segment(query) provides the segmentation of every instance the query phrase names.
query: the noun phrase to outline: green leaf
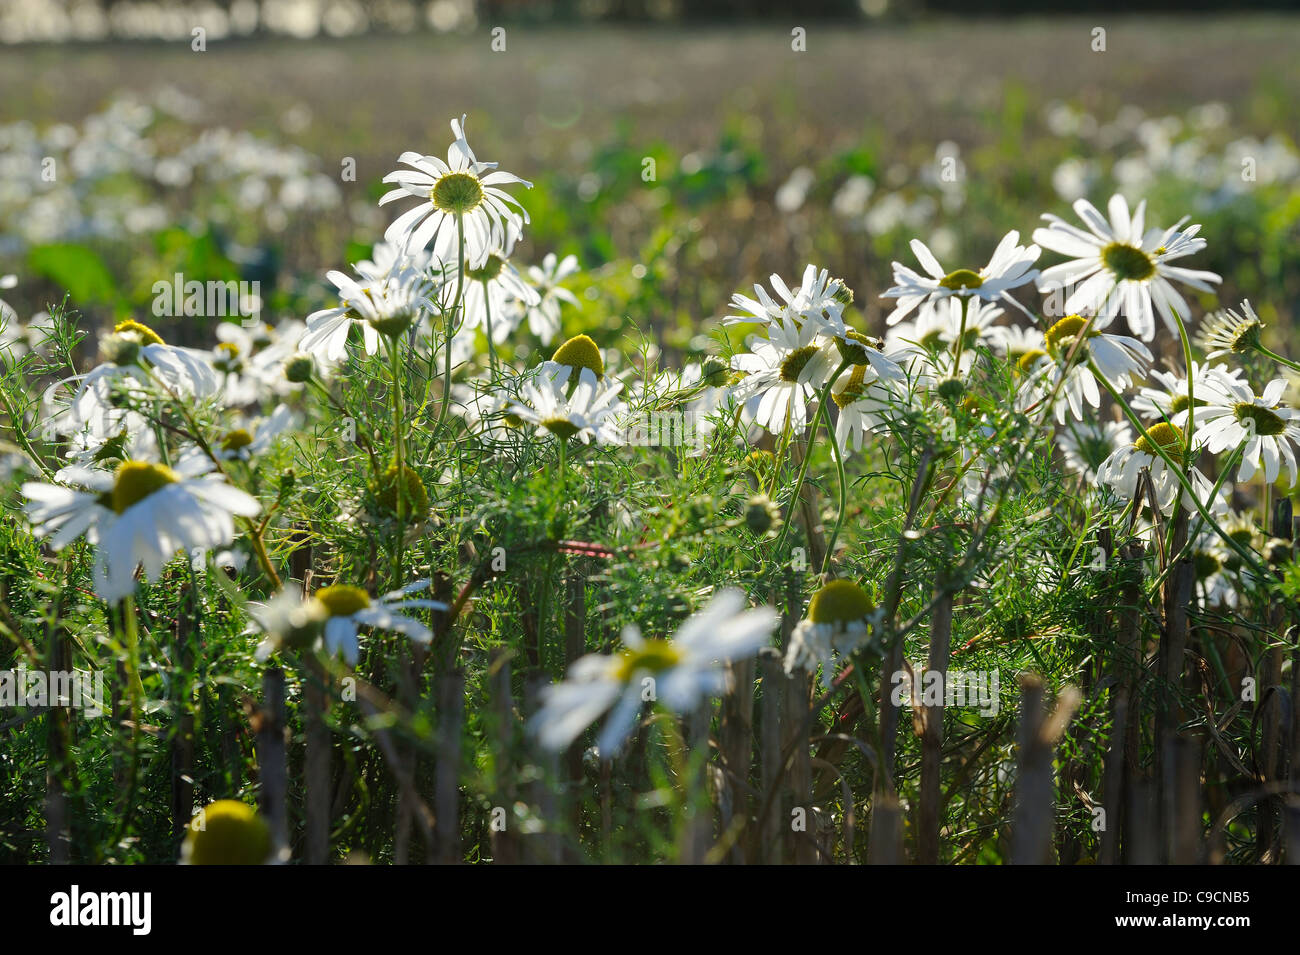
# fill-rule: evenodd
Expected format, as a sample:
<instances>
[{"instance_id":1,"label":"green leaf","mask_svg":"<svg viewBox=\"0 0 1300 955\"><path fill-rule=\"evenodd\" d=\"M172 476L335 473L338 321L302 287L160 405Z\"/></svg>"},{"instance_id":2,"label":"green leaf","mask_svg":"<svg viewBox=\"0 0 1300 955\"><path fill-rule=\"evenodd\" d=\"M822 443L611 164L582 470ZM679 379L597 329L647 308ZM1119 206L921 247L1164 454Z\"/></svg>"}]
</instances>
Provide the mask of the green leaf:
<instances>
[{"instance_id":1,"label":"green leaf","mask_svg":"<svg viewBox=\"0 0 1300 955\"><path fill-rule=\"evenodd\" d=\"M77 304L111 304L119 298L115 281L100 256L90 248L75 244L52 244L33 247L29 254L29 266L32 271L48 278L67 291Z\"/></svg>"}]
</instances>

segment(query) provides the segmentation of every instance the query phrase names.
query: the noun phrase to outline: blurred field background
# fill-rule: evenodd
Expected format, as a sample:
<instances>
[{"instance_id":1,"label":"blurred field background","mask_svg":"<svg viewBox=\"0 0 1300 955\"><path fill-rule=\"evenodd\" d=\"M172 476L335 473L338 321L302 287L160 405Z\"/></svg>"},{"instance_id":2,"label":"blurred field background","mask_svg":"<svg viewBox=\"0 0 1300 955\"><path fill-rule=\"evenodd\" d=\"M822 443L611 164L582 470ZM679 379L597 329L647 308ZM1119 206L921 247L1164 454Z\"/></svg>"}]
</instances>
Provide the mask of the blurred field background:
<instances>
[{"instance_id":1,"label":"blurred field background","mask_svg":"<svg viewBox=\"0 0 1300 955\"><path fill-rule=\"evenodd\" d=\"M1299 19L1277 13L1183 17L951 18L935 14L817 21L796 15L731 23L544 23L526 5L473 7L447 31L353 36L209 38L206 52L193 52L188 31L171 40L22 44L0 47L0 273L20 280L2 295L24 319L68 291L93 325L149 308L152 282L172 277L261 280L265 319L304 315L327 295L322 273L365 256L391 215L374 204L400 151L446 152L449 118L467 112L469 138L479 155L537 183L524 199L534 223L516 258L535 263L547 252L576 253L586 271L573 284L583 304L567 322L612 343L634 329L654 330L672 351L699 351L732 292L777 271L793 279L810 259L828 267L855 288L863 326L878 330L883 316L877 297L912 235L928 241L942 260L978 266L1007 229L1030 233L1042 212L1064 213L1078 195L1102 204L1114 189L1151 200L1148 220L1167 225L1184 213L1203 224L1210 248L1192 264L1225 274L1221 305L1249 296L1277 337L1287 336L1300 316L1300 151ZM490 31L499 15L506 50L493 52ZM794 26L807 29L806 52L790 49ZM1093 51L1095 27L1105 28L1105 52ZM348 158L355 160L356 182L340 175ZM56 180L41 176L48 157L55 158ZM198 325L176 335L207 339Z\"/></svg>"}]
</instances>

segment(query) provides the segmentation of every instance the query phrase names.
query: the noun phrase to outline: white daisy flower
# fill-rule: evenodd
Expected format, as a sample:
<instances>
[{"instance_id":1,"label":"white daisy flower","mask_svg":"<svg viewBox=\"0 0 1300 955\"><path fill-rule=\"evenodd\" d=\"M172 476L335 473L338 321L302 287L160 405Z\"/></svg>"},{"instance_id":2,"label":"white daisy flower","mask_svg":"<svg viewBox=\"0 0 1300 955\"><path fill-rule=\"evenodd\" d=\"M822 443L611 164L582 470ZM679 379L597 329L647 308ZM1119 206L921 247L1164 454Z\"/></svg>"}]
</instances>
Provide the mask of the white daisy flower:
<instances>
[{"instance_id":1,"label":"white daisy flower","mask_svg":"<svg viewBox=\"0 0 1300 955\"><path fill-rule=\"evenodd\" d=\"M378 278L363 277L360 283L340 271L332 270L326 276L339 290L339 306L316 311L306 318L307 329L298 344L298 350L330 364L338 363L346 357L348 337L354 324L361 328L365 353L372 356L379 350L380 334L398 336L418 320L422 314L433 311L435 307L429 297L433 286L427 276L412 269L401 269Z\"/></svg>"},{"instance_id":2,"label":"white daisy flower","mask_svg":"<svg viewBox=\"0 0 1300 955\"><path fill-rule=\"evenodd\" d=\"M0 325L7 325L17 321L17 312L4 299L0 297ZM13 274L0 275L0 290L7 290L17 286L17 277Z\"/></svg>"},{"instance_id":3,"label":"white daisy flower","mask_svg":"<svg viewBox=\"0 0 1300 955\"><path fill-rule=\"evenodd\" d=\"M524 278L509 260L507 251L499 249L489 254L482 266L468 269L463 300L464 330L482 329L496 345L505 342L521 323L528 310L540 304L540 294Z\"/></svg>"},{"instance_id":4,"label":"white daisy flower","mask_svg":"<svg viewBox=\"0 0 1300 955\"><path fill-rule=\"evenodd\" d=\"M246 462L263 454L271 448L278 437L295 424L295 415L285 403L279 403L269 416L247 419L225 433L213 450L217 457L223 460L238 460Z\"/></svg>"},{"instance_id":5,"label":"white daisy flower","mask_svg":"<svg viewBox=\"0 0 1300 955\"><path fill-rule=\"evenodd\" d=\"M349 666L355 666L359 658L358 629L363 626L395 631L418 643L428 644L434 635L428 626L407 614L410 610L424 609L446 611L450 607L446 603L410 596L429 588L431 580L423 579L374 599L363 589L345 584L336 584L317 590L309 600L325 608L322 615L318 608L308 611L308 616L324 616L323 635L325 650L331 655L341 654Z\"/></svg>"},{"instance_id":6,"label":"white daisy flower","mask_svg":"<svg viewBox=\"0 0 1300 955\"><path fill-rule=\"evenodd\" d=\"M1030 374L1020 390L1022 411L1055 392L1054 412L1058 423L1064 424L1067 410L1080 420L1084 418L1084 404L1100 408L1101 393L1095 373L1100 374L1118 390L1129 387L1133 375L1142 376L1153 356L1143 344L1134 338L1103 333L1081 316L1072 314L1055 323L1045 334L1046 354L1035 356L1032 352L1022 357L1019 365ZM1087 326L1086 342L1076 346L1079 336Z\"/></svg>"},{"instance_id":7,"label":"white daisy flower","mask_svg":"<svg viewBox=\"0 0 1300 955\"><path fill-rule=\"evenodd\" d=\"M946 273L928 247L918 239L911 240L911 248L927 274L922 275L898 262L893 263L895 285L882 294L882 298L898 298L898 304L886 319L888 326L897 324L924 302L935 301L954 296L992 301L1003 299L1009 290L1031 282L1039 274L1031 268L1040 254L1037 245L1019 246L1019 232L1011 231L1000 242L988 264L980 270L961 269Z\"/></svg>"},{"instance_id":8,"label":"white daisy flower","mask_svg":"<svg viewBox=\"0 0 1300 955\"><path fill-rule=\"evenodd\" d=\"M1097 469L1096 480L1099 486L1109 487L1126 500L1137 499L1143 470L1149 472L1158 508L1164 514L1169 514L1175 501L1181 499L1185 507L1195 507L1195 501L1155 449L1154 441L1176 463L1183 463L1185 436L1177 426L1162 422L1147 429L1152 441L1140 435L1134 443L1121 447L1108 456ZM1212 499L1214 485L1194 466L1187 474L1197 496L1211 513L1224 513L1228 505L1222 495ZM1145 505L1151 502L1144 493L1138 503Z\"/></svg>"},{"instance_id":9,"label":"white daisy flower","mask_svg":"<svg viewBox=\"0 0 1300 955\"><path fill-rule=\"evenodd\" d=\"M1300 411L1283 403L1287 382L1281 378L1272 380L1257 397L1248 383L1235 378L1221 377L1206 382L1204 406L1198 385L1195 414L1196 438L1213 454L1244 445L1238 477L1242 481L1250 481L1260 466L1269 485L1277 481L1282 464L1286 465L1290 486L1294 486L1297 478L1297 462L1293 445L1300 444Z\"/></svg>"},{"instance_id":10,"label":"white daisy flower","mask_svg":"<svg viewBox=\"0 0 1300 955\"><path fill-rule=\"evenodd\" d=\"M799 286L792 290L778 274L769 275L769 280L780 301L773 298L761 284L754 284L756 299L738 293L732 296L731 306L740 313L723 317L723 324L752 323L756 322L768 325L781 324L788 318L792 318L798 323L813 321L823 326L831 334L841 337L848 331L842 316L844 308L852 302L852 293L842 281L832 278L827 270L808 263Z\"/></svg>"},{"instance_id":11,"label":"white daisy flower","mask_svg":"<svg viewBox=\"0 0 1300 955\"><path fill-rule=\"evenodd\" d=\"M455 138L444 161L436 156L424 156L410 151L402 153L398 161L413 169L393 171L382 180L400 186L381 197L380 205L410 196L423 201L394 220L385 232L385 240L412 251L431 246L436 257L445 262L458 262L456 216L462 219L467 268L481 267L493 249L508 245L529 220L521 204L501 187L518 184L531 189L531 183L496 168L496 163L478 161L464 136L465 116L450 123Z\"/></svg>"},{"instance_id":12,"label":"white daisy flower","mask_svg":"<svg viewBox=\"0 0 1300 955\"><path fill-rule=\"evenodd\" d=\"M1230 354L1241 354L1257 349L1261 343L1261 333L1264 326L1247 299L1241 305L1244 315L1228 309L1209 315L1198 335L1197 343L1206 353L1207 360Z\"/></svg>"},{"instance_id":13,"label":"white daisy flower","mask_svg":"<svg viewBox=\"0 0 1300 955\"><path fill-rule=\"evenodd\" d=\"M1108 324L1122 309L1134 333L1148 342L1155 336L1154 312L1158 312L1171 332L1178 333L1173 311L1185 318L1191 310L1171 279L1207 293L1222 278L1214 273L1183 268L1169 263L1204 249L1205 240L1197 237L1199 225L1180 231L1186 217L1167 230L1153 228L1145 232L1145 199L1131 215L1123 195L1116 194L1109 199L1109 222L1087 200L1079 199L1072 206L1088 228L1082 230L1049 213L1043 216L1050 226L1036 230L1032 237L1041 247L1071 257L1069 261L1043 270L1038 283L1041 292L1048 293L1076 285L1062 307L1066 313L1095 313L1103 324Z\"/></svg>"},{"instance_id":14,"label":"white daisy flower","mask_svg":"<svg viewBox=\"0 0 1300 955\"><path fill-rule=\"evenodd\" d=\"M537 435L552 433L562 442L576 436L588 445L593 439L599 444L623 444L620 419L626 410L625 404L617 399L623 386L622 382L607 380L599 381L591 369L548 363L532 379L521 383L520 400L509 408L510 413L537 426ZM569 392L570 377L573 370L579 370L577 383Z\"/></svg>"},{"instance_id":15,"label":"white daisy flower","mask_svg":"<svg viewBox=\"0 0 1300 955\"><path fill-rule=\"evenodd\" d=\"M719 591L704 609L690 617L670 640L643 637L639 628L632 624L622 631L623 654L613 656L590 654L572 664L564 681L544 691L543 706L530 722L530 729L546 749L565 750L597 719L610 712L597 740L597 750L606 760L616 755L634 729L647 695L678 715L694 711L705 699L725 693L729 687L726 663L751 657L768 642L779 617L771 607L747 608L744 592L730 588Z\"/></svg>"},{"instance_id":16,"label":"white daisy flower","mask_svg":"<svg viewBox=\"0 0 1300 955\"><path fill-rule=\"evenodd\" d=\"M836 579L822 586L811 598L806 618L797 624L792 632L784 663L785 672L789 674L799 668L813 673L821 666L823 685L829 690L834 673L836 657L845 658L866 644L875 612L869 597L857 584L845 579Z\"/></svg>"},{"instance_id":17,"label":"white daisy flower","mask_svg":"<svg viewBox=\"0 0 1300 955\"><path fill-rule=\"evenodd\" d=\"M1193 560L1196 576L1196 590L1201 594L1204 606L1209 607L1223 606L1234 607L1238 604L1237 588L1231 579L1228 568L1235 556L1212 529L1203 528L1198 534L1193 547Z\"/></svg>"},{"instance_id":18,"label":"white daisy flower","mask_svg":"<svg viewBox=\"0 0 1300 955\"><path fill-rule=\"evenodd\" d=\"M993 428L987 425L978 426L971 437L975 440L963 440L960 445L961 462L957 476L957 487L962 500L968 507L975 509L990 503L997 496L1000 485L1015 477L1017 472L1008 463L1005 449L997 445L987 445L988 441L995 433Z\"/></svg>"},{"instance_id":19,"label":"white daisy flower","mask_svg":"<svg viewBox=\"0 0 1300 955\"><path fill-rule=\"evenodd\" d=\"M799 435L807 426L807 403L825 384L834 369L832 352L828 343L824 343L817 324L808 322L799 327L788 315L781 323L769 326L767 338L750 338L750 352L732 356L731 368L747 373L733 388L733 394L740 402L761 395L755 417L758 424L774 434L781 434L787 426Z\"/></svg>"},{"instance_id":20,"label":"white daisy flower","mask_svg":"<svg viewBox=\"0 0 1300 955\"><path fill-rule=\"evenodd\" d=\"M252 496L226 483L219 475L208 473L212 462L192 456L173 468L145 461L124 461L113 474L81 468L66 468L62 473L66 481L86 490L32 482L23 485L22 492L30 501L25 510L37 537L51 536L51 546L58 550L82 533L96 548L95 576L97 593L108 602L119 600L133 592L136 567L143 563L146 581L156 579L165 564L180 552L215 550L230 544L234 538L234 516L254 517L261 507Z\"/></svg>"},{"instance_id":21,"label":"white daisy flower","mask_svg":"<svg viewBox=\"0 0 1300 955\"><path fill-rule=\"evenodd\" d=\"M1188 402L1188 376L1152 369L1150 374L1162 387L1158 388L1142 387L1131 403L1133 409L1148 419L1155 421L1165 420L1185 428ZM1224 363L1216 366L1203 365L1193 361L1192 379L1194 383L1193 392L1198 406L1204 405L1205 388L1211 380L1219 378L1239 379L1243 373L1241 369L1230 369Z\"/></svg>"},{"instance_id":22,"label":"white daisy flower","mask_svg":"<svg viewBox=\"0 0 1300 955\"><path fill-rule=\"evenodd\" d=\"M559 284L579 271L579 264L576 256L571 254L559 261L554 253L547 253L540 266L530 266L528 270L529 278L538 294L537 302L525 308L530 332L541 340L543 345L549 345L562 326L561 317L561 304L578 305L577 299L571 291Z\"/></svg>"},{"instance_id":23,"label":"white daisy flower","mask_svg":"<svg viewBox=\"0 0 1300 955\"><path fill-rule=\"evenodd\" d=\"M279 591L268 602L249 601L244 608L250 619L244 634L263 633L264 638L256 649L255 658L264 663L273 653L282 648L304 648L311 645L321 633L330 613L323 602L304 597L294 586Z\"/></svg>"},{"instance_id":24,"label":"white daisy flower","mask_svg":"<svg viewBox=\"0 0 1300 955\"><path fill-rule=\"evenodd\" d=\"M845 371L832 388L831 397L838 410L834 436L842 451L860 451L866 436L885 430L899 406L906 403L897 384L881 382L871 366L859 365Z\"/></svg>"},{"instance_id":25,"label":"white daisy flower","mask_svg":"<svg viewBox=\"0 0 1300 955\"><path fill-rule=\"evenodd\" d=\"M220 388L220 376L212 364L210 353L165 344L151 329L133 321L119 323L114 333L100 341L103 362L89 372L56 383L46 390L45 402L49 412L48 427L54 433L80 433L87 448L98 449L121 433L130 422L131 411L123 396L139 401L163 395L204 399L214 396ZM57 396L70 386L76 389L64 405Z\"/></svg>"},{"instance_id":26,"label":"white daisy flower","mask_svg":"<svg viewBox=\"0 0 1300 955\"><path fill-rule=\"evenodd\" d=\"M445 264L431 252L424 249L406 249L401 245L381 240L373 246L370 259L359 261L354 266L356 273L370 282L380 282L398 273L413 272L426 277L436 285L444 285L448 278ZM450 277L454 280L454 265Z\"/></svg>"},{"instance_id":27,"label":"white daisy flower","mask_svg":"<svg viewBox=\"0 0 1300 955\"><path fill-rule=\"evenodd\" d=\"M228 406L261 405L265 400L283 398L299 386L286 377L285 364L295 353L297 344L305 333L305 325L298 320L286 319L273 328L263 323L249 329L237 323L225 322L217 326L216 333L219 343L213 351L213 365L226 376L220 392ZM320 366L329 366L322 356L318 355L314 359Z\"/></svg>"}]
</instances>

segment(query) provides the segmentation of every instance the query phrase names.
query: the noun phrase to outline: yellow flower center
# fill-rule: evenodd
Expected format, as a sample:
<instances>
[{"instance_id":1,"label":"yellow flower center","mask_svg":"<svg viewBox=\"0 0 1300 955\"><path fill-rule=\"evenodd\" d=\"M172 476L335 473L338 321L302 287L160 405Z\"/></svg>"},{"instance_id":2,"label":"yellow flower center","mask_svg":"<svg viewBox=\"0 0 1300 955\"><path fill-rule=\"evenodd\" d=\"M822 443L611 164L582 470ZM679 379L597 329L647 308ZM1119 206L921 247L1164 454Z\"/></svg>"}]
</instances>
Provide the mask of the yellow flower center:
<instances>
[{"instance_id":1,"label":"yellow flower center","mask_svg":"<svg viewBox=\"0 0 1300 955\"><path fill-rule=\"evenodd\" d=\"M403 465L401 471L400 488L403 495L403 515L408 518L422 518L427 514L429 506L428 494L418 474L411 468ZM380 479L372 484L372 490L379 508L385 513L396 516L397 512L399 481L396 463L389 465Z\"/></svg>"},{"instance_id":2,"label":"yellow flower center","mask_svg":"<svg viewBox=\"0 0 1300 955\"><path fill-rule=\"evenodd\" d=\"M629 650L623 653L622 662L617 672L617 678L623 682L628 682L639 673L646 672L657 674L670 669L680 663L681 655L667 640L651 639L645 641L641 649L635 651Z\"/></svg>"},{"instance_id":3,"label":"yellow flower center","mask_svg":"<svg viewBox=\"0 0 1300 955\"><path fill-rule=\"evenodd\" d=\"M231 452L238 451L252 444L253 438L251 434L245 429L235 429L227 434L221 441L221 447L223 451Z\"/></svg>"},{"instance_id":4,"label":"yellow flower center","mask_svg":"<svg viewBox=\"0 0 1300 955\"><path fill-rule=\"evenodd\" d=\"M568 418L561 416L546 418L541 422L541 426L554 434L562 440L567 440L577 434L580 429Z\"/></svg>"},{"instance_id":5,"label":"yellow flower center","mask_svg":"<svg viewBox=\"0 0 1300 955\"><path fill-rule=\"evenodd\" d=\"M775 458L772 452L762 449L758 449L748 453L744 460L744 466L755 475L764 479L770 475L775 465Z\"/></svg>"},{"instance_id":6,"label":"yellow flower center","mask_svg":"<svg viewBox=\"0 0 1300 955\"><path fill-rule=\"evenodd\" d=\"M1108 270L1119 280L1129 280L1140 281L1148 279L1155 274L1156 269L1154 261L1140 248L1127 244L1115 242L1103 248L1101 257Z\"/></svg>"},{"instance_id":7,"label":"yellow flower center","mask_svg":"<svg viewBox=\"0 0 1300 955\"><path fill-rule=\"evenodd\" d=\"M494 254L490 254L481 268L468 270L467 275L472 281L490 281L496 278L501 272L504 266L504 259Z\"/></svg>"},{"instance_id":8,"label":"yellow flower center","mask_svg":"<svg viewBox=\"0 0 1300 955\"><path fill-rule=\"evenodd\" d=\"M782 380L792 383L798 383L800 375L808 364L818 353L819 349L814 345L807 345L792 351L782 362L780 369L780 376Z\"/></svg>"},{"instance_id":9,"label":"yellow flower center","mask_svg":"<svg viewBox=\"0 0 1300 955\"><path fill-rule=\"evenodd\" d=\"M114 329L115 333L133 332L137 333L145 344L164 344L163 340L154 330L143 324L134 320L126 320L117 324Z\"/></svg>"},{"instance_id":10,"label":"yellow flower center","mask_svg":"<svg viewBox=\"0 0 1300 955\"><path fill-rule=\"evenodd\" d=\"M1040 349L1030 349L1020 356L1015 365L1021 373L1029 373L1034 367L1040 359L1046 357L1046 352Z\"/></svg>"},{"instance_id":11,"label":"yellow flower center","mask_svg":"<svg viewBox=\"0 0 1300 955\"><path fill-rule=\"evenodd\" d=\"M848 381L843 388L838 391L832 391L832 399L837 406L842 409L859 400L865 395L867 388L865 379L867 366L859 365L853 369Z\"/></svg>"},{"instance_id":12,"label":"yellow flower center","mask_svg":"<svg viewBox=\"0 0 1300 955\"><path fill-rule=\"evenodd\" d=\"M259 865L266 862L273 849L270 828L251 806L234 800L220 800L207 806L196 815L189 826L186 837L189 863L195 865Z\"/></svg>"},{"instance_id":13,"label":"yellow flower center","mask_svg":"<svg viewBox=\"0 0 1300 955\"><path fill-rule=\"evenodd\" d=\"M1273 436L1283 433L1286 427L1286 422L1279 416L1269 409L1249 402L1240 402L1235 405L1234 414L1238 422L1249 431L1256 435L1263 436Z\"/></svg>"},{"instance_id":14,"label":"yellow flower center","mask_svg":"<svg viewBox=\"0 0 1300 955\"><path fill-rule=\"evenodd\" d=\"M1133 446L1139 451L1154 456L1158 456L1157 446L1176 462L1181 462L1183 458L1184 442L1184 434L1178 427L1165 422L1161 422L1147 429L1150 440L1145 436L1139 436Z\"/></svg>"},{"instance_id":15,"label":"yellow flower center","mask_svg":"<svg viewBox=\"0 0 1300 955\"><path fill-rule=\"evenodd\" d=\"M122 514L130 507L162 488L179 480L175 472L164 465L138 461L125 461L116 469L114 485L109 495L110 506L115 513Z\"/></svg>"},{"instance_id":16,"label":"yellow flower center","mask_svg":"<svg viewBox=\"0 0 1300 955\"><path fill-rule=\"evenodd\" d=\"M552 357L552 361L576 369L585 368L590 369L599 381L604 378L604 366L599 347L588 335L581 334L567 340L557 348Z\"/></svg>"},{"instance_id":17,"label":"yellow flower center","mask_svg":"<svg viewBox=\"0 0 1300 955\"><path fill-rule=\"evenodd\" d=\"M874 610L870 599L862 588L851 581L843 579L829 581L813 595L808 608L808 619L815 623L847 623L863 619Z\"/></svg>"},{"instance_id":18,"label":"yellow flower center","mask_svg":"<svg viewBox=\"0 0 1300 955\"><path fill-rule=\"evenodd\" d=\"M979 273L969 269L958 269L946 275L939 283L941 287L955 291L977 289L983 285L983 280Z\"/></svg>"},{"instance_id":19,"label":"yellow flower center","mask_svg":"<svg viewBox=\"0 0 1300 955\"><path fill-rule=\"evenodd\" d=\"M1076 314L1067 316L1058 321L1046 332L1045 336L1048 352L1059 358L1069 354L1084 327L1088 325L1088 320ZM1086 344L1080 344L1075 354L1081 359L1086 356ZM1096 336L1100 333L1090 328L1087 335L1088 339Z\"/></svg>"},{"instance_id":20,"label":"yellow flower center","mask_svg":"<svg viewBox=\"0 0 1300 955\"><path fill-rule=\"evenodd\" d=\"M371 601L367 593L361 588L344 584L337 584L318 589L313 598L324 606L331 617L346 617L370 606Z\"/></svg>"},{"instance_id":21,"label":"yellow flower center","mask_svg":"<svg viewBox=\"0 0 1300 955\"><path fill-rule=\"evenodd\" d=\"M431 189L430 198L436 208L445 213L465 215L476 208L483 199L483 191L478 179L472 174L460 172L442 176Z\"/></svg>"},{"instance_id":22,"label":"yellow flower center","mask_svg":"<svg viewBox=\"0 0 1300 955\"><path fill-rule=\"evenodd\" d=\"M218 371L229 373L236 373L242 364L239 358L240 352L238 345L232 342L221 342L214 350L216 354L213 364Z\"/></svg>"}]
</instances>

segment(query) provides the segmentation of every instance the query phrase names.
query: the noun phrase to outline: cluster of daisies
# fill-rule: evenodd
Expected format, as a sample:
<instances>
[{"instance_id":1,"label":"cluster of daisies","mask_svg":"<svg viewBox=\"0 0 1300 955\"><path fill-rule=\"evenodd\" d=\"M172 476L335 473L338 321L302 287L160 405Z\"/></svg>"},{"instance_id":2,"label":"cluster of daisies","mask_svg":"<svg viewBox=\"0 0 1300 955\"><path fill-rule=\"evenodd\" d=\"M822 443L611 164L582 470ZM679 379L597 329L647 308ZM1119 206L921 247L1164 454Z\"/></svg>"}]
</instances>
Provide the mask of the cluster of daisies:
<instances>
[{"instance_id":1,"label":"cluster of daisies","mask_svg":"<svg viewBox=\"0 0 1300 955\"><path fill-rule=\"evenodd\" d=\"M838 462L889 434L910 408L956 405L990 361L1004 360L1015 375L1017 409L1059 429L1063 460L1116 506L1166 514L1179 502L1201 513L1196 546L1226 558L1246 518L1229 512L1225 487L1200 471L1202 453L1232 456L1239 480L1295 481L1300 419L1278 377L1257 393L1243 370L1215 360L1254 351L1294 368L1262 345L1261 323L1249 306L1205 320L1200 339L1206 360L1187 371L1153 369L1156 318L1186 346L1191 310L1179 287L1209 292L1220 277L1177 264L1205 246L1196 226L1147 227L1145 206L1112 197L1106 217L1084 199L1075 203L1079 226L1051 215L1027 246L1011 231L982 268L946 270L920 240L911 242L921 272L895 262L885 337L871 338L849 322L853 293L843 282L810 264L795 286L775 275L749 295L736 295L724 323L754 329L741 352L641 378L583 334L563 341L548 360L523 370L497 360L496 347L527 332L548 346L559 334L577 260L547 256L540 267L522 268L511 259L529 218L511 190L531 184L475 157L460 119L445 158L404 152L381 204L416 200L396 217L368 260L328 273L338 304L276 327L224 324L211 351L172 346L144 323L125 321L102 341L99 366L51 387L45 397L44 434L63 438L69 462L22 486L33 531L58 551L80 538L93 545L95 588L104 601L130 603L140 575L154 581L178 554L238 567L254 558L274 592L246 607L263 659L279 649L317 647L355 665L365 629L387 629L427 643L434 632L420 615L449 609L422 596L430 581L391 581L395 589L379 597L343 579L308 594L281 582L262 540L268 525L287 520L259 475L260 463L287 453L312 404L340 407L332 388L347 388L354 363L372 355L392 371L394 459L377 463L368 506L341 519L391 520L418 535L429 498L403 440L418 397L402 395L403 368L428 369L427 383L441 378L440 397L423 396L438 440L553 441L562 472L568 447L625 445L642 409L663 406L692 415L711 433L738 421L729 438L777 447L770 494L781 497L780 465L795 440L824 426ZM770 642L777 614L726 588L669 640L626 629L620 654L585 656L547 696L533 726L542 743L561 749L608 711L599 748L616 753L648 700L684 714L727 688L727 661L751 656ZM786 670L818 671L828 686L838 665L871 642L878 613L858 583L833 578L815 594L786 647ZM990 476L1010 469L999 449L978 446L990 429L978 427L961 448L964 500L978 501ZM1043 320L1012 294L1032 285L1043 295ZM771 501L760 493L754 524L766 529ZM1206 593L1228 601L1232 587L1207 577ZM1067 259L1038 269L1043 248Z\"/></svg>"},{"instance_id":2,"label":"cluster of daisies","mask_svg":"<svg viewBox=\"0 0 1300 955\"><path fill-rule=\"evenodd\" d=\"M1254 352L1294 372L1300 367L1261 344L1262 323L1249 304L1205 318L1197 341L1206 358L1187 370L1157 368L1150 347L1162 322L1168 354L1191 354L1187 325L1193 312L1179 286L1210 293L1220 276L1177 264L1206 246L1197 225L1147 226L1145 201L1133 209L1117 194L1104 215L1085 199L1073 204L1080 226L1049 214L1026 247L1017 232L1007 233L983 268L945 269L923 242L910 243L921 270L894 262L894 283L881 297L894 301L883 340L871 340L843 322L851 291L810 265L797 289L772 275L772 293L757 285L754 297L736 295L730 320L763 326L731 364L739 379L731 389L757 426L770 432L778 447L824 418L837 456L860 451L868 438L899 434L908 410L931 404L947 414L970 393L978 369L1002 360L1014 376L1016 409L1056 428L1064 464L1091 486L1100 506L1112 506L1144 528L1179 504L1197 516L1194 546L1202 593L1209 603L1234 604L1238 590L1228 575L1244 572L1242 552L1262 544L1251 517L1231 510L1227 471L1235 465L1237 480L1296 483L1300 411L1287 401L1288 380L1276 376L1257 392L1243 369L1216 359ZM814 595L786 650L786 669L820 670L828 686L837 662L870 644L876 610L860 587L850 581L833 580ZM980 446L995 430L987 422L960 435L960 496L970 505L982 500L991 480L1012 476L1005 448ZM1041 295L1043 318L1011 293L1033 285ZM1207 455L1229 455L1215 482L1201 469ZM1067 259L1042 270L1036 266L1044 248Z\"/></svg>"}]
</instances>

